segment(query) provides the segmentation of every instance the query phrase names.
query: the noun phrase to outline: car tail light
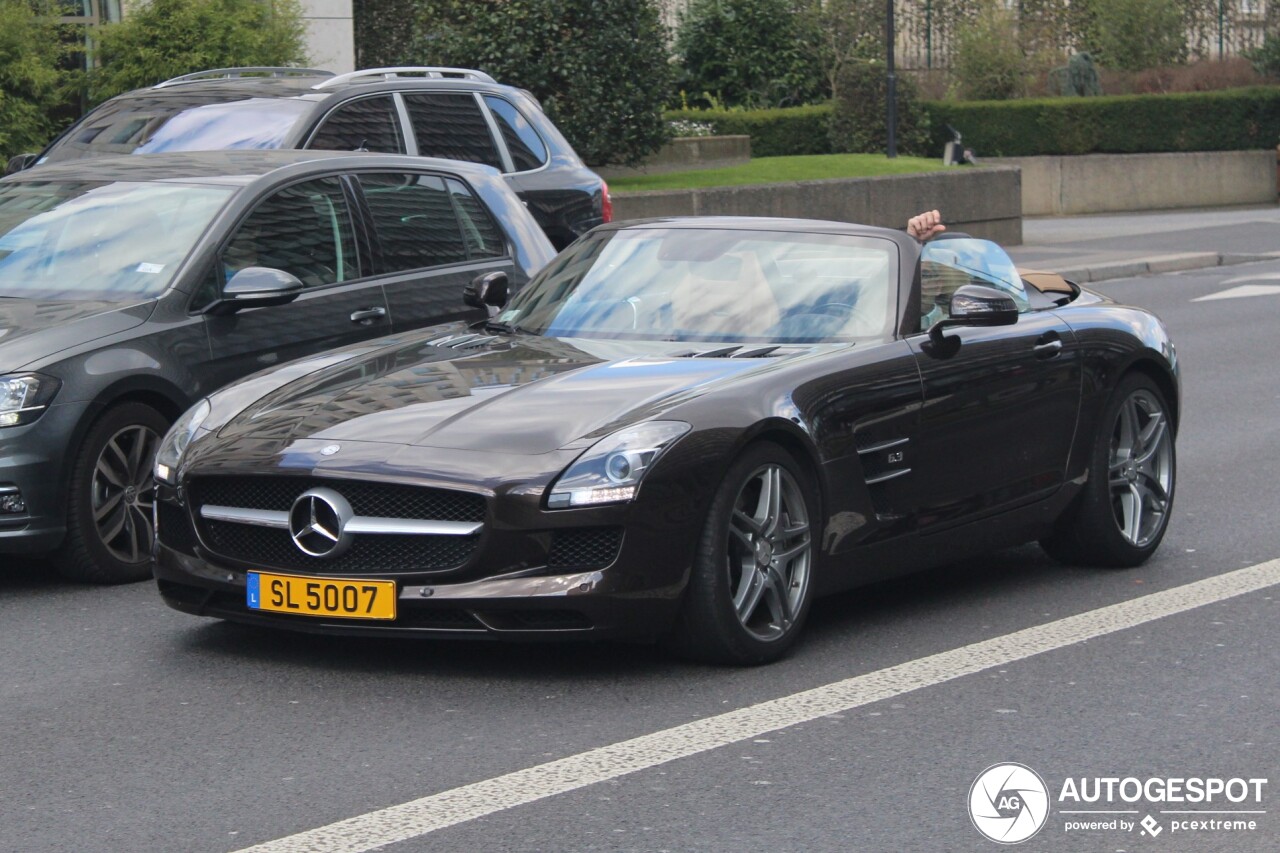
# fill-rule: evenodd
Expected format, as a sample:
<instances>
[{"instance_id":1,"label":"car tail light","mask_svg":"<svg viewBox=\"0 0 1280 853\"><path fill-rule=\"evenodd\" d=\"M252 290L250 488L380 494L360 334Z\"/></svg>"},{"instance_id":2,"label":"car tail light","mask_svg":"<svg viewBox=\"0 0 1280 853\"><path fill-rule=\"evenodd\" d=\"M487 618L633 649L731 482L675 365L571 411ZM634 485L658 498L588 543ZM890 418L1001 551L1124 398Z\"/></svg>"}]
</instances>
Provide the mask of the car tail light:
<instances>
[{"instance_id":1,"label":"car tail light","mask_svg":"<svg viewBox=\"0 0 1280 853\"><path fill-rule=\"evenodd\" d=\"M602 222L607 223L613 221L613 207L609 189L607 182L602 182Z\"/></svg>"}]
</instances>

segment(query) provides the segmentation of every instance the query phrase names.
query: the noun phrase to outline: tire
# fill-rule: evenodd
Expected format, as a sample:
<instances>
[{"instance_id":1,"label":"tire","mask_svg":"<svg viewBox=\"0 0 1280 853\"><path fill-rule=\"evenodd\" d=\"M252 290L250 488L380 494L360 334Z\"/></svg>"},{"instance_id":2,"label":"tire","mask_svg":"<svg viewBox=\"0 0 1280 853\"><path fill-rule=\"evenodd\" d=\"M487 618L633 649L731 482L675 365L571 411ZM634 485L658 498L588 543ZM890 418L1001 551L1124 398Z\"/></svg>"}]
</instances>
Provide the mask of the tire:
<instances>
[{"instance_id":1,"label":"tire","mask_svg":"<svg viewBox=\"0 0 1280 853\"><path fill-rule=\"evenodd\" d=\"M710 506L679 617L665 645L679 656L711 663L743 665L767 664L780 658L794 645L809 611L813 593L812 574L814 561L812 522L818 508L810 478L788 452L773 443L761 443L749 447L730 467ZM776 498L771 510L763 498L766 486Z\"/></svg>"},{"instance_id":2,"label":"tire","mask_svg":"<svg viewBox=\"0 0 1280 853\"><path fill-rule=\"evenodd\" d=\"M1040 544L1057 561L1077 565L1119 568L1135 567L1146 561L1158 547L1166 531L1174 500L1176 465L1175 441L1167 401L1155 382L1141 373L1131 373L1122 379L1103 412L1102 426L1095 440L1084 490L1052 534Z\"/></svg>"},{"instance_id":3,"label":"tire","mask_svg":"<svg viewBox=\"0 0 1280 853\"><path fill-rule=\"evenodd\" d=\"M53 555L54 566L63 577L77 581L104 584L128 583L152 577L151 539L154 533L152 510L155 488L153 476L154 456L169 425L168 419L151 407L138 403L126 403L107 410L92 426L75 455L67 492L67 535L61 548Z\"/></svg>"}]
</instances>

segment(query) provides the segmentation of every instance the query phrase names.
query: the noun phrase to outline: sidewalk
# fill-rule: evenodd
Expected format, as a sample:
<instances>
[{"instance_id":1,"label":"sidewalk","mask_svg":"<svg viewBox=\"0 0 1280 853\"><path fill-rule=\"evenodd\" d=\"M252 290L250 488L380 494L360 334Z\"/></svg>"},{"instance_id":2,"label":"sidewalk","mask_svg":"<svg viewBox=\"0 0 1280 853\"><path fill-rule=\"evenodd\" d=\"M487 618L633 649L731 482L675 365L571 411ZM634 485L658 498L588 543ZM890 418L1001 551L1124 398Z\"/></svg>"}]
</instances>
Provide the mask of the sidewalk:
<instances>
[{"instance_id":1,"label":"sidewalk","mask_svg":"<svg viewBox=\"0 0 1280 853\"><path fill-rule=\"evenodd\" d=\"M1280 258L1280 206L1204 210L1024 219L1022 245L1008 250L1018 266L1057 272L1079 283Z\"/></svg>"}]
</instances>

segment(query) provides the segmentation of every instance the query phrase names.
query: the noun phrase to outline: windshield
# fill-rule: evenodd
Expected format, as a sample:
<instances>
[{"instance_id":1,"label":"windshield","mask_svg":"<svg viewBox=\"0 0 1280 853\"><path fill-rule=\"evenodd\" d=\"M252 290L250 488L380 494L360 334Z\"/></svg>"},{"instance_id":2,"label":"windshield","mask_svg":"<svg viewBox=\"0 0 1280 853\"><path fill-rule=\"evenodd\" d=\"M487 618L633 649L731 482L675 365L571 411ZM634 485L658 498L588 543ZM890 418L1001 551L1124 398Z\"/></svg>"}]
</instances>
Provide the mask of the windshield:
<instances>
[{"instance_id":1,"label":"windshield","mask_svg":"<svg viewBox=\"0 0 1280 853\"><path fill-rule=\"evenodd\" d=\"M0 296L45 299L105 299L156 296L163 292L187 254L234 190L229 188L160 183L103 182L16 182L0 185Z\"/></svg>"},{"instance_id":2,"label":"windshield","mask_svg":"<svg viewBox=\"0 0 1280 853\"><path fill-rule=\"evenodd\" d=\"M158 97L129 99L108 103L89 115L55 144L41 162L120 154L239 149L274 149L282 147L292 128L314 108L312 103L296 99L255 98L199 104L174 104L173 100Z\"/></svg>"},{"instance_id":3,"label":"windshield","mask_svg":"<svg viewBox=\"0 0 1280 853\"><path fill-rule=\"evenodd\" d=\"M897 254L895 244L884 238L749 230L653 228L610 231L587 238L566 251L528 285L496 319L524 331L551 336L686 341L804 343L889 337L896 308Z\"/></svg>"}]
</instances>

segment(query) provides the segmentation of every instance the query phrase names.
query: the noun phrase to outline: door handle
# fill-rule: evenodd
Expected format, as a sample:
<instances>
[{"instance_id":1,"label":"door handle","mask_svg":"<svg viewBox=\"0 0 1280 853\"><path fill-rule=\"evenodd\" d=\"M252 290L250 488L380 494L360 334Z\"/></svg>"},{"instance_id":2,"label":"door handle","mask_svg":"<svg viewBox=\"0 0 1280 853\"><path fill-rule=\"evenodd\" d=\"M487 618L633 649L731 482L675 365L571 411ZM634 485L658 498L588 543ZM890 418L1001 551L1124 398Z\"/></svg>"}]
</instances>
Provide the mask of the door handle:
<instances>
[{"instance_id":1,"label":"door handle","mask_svg":"<svg viewBox=\"0 0 1280 853\"><path fill-rule=\"evenodd\" d=\"M376 321L386 316L386 309L381 307L372 307L355 311L350 316L350 321L366 325L370 325Z\"/></svg>"},{"instance_id":2,"label":"door handle","mask_svg":"<svg viewBox=\"0 0 1280 853\"><path fill-rule=\"evenodd\" d=\"M1056 333L1051 332L1041 337L1038 343L1034 346L1033 350L1037 359L1047 360L1057 357L1061 352L1063 348L1062 342Z\"/></svg>"}]
</instances>

